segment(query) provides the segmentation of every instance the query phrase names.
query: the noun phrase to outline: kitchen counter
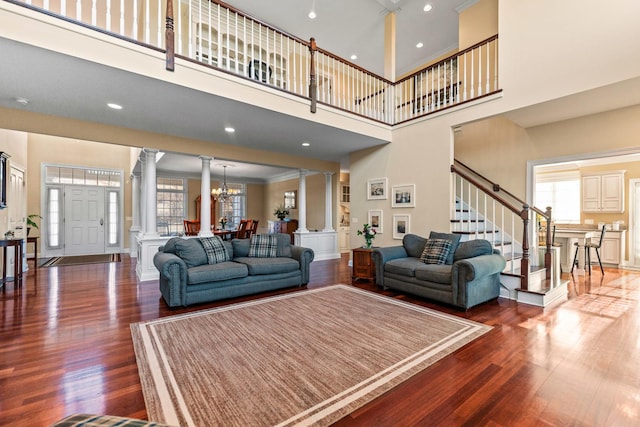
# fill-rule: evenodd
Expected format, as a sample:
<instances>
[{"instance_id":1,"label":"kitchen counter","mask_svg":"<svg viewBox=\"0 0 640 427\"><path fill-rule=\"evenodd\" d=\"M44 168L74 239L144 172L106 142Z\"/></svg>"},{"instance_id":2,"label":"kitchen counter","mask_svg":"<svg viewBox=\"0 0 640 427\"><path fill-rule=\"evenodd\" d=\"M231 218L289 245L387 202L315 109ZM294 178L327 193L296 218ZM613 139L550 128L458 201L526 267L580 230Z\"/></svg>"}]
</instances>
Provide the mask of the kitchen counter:
<instances>
[{"instance_id":1,"label":"kitchen counter","mask_svg":"<svg viewBox=\"0 0 640 427\"><path fill-rule=\"evenodd\" d=\"M595 242L600 238L600 232L597 225L590 225L576 224L566 225L556 225L555 236L555 244L561 246L561 262L562 270L566 272L571 270L571 264L575 255L575 243L583 244L585 240L590 239ZM604 266L617 267L625 260L625 237L626 229L616 230L606 230L600 251L601 259ZM578 251L578 264L582 269L584 266L584 250ZM598 262L597 257L592 253L591 260L592 266Z\"/></svg>"}]
</instances>

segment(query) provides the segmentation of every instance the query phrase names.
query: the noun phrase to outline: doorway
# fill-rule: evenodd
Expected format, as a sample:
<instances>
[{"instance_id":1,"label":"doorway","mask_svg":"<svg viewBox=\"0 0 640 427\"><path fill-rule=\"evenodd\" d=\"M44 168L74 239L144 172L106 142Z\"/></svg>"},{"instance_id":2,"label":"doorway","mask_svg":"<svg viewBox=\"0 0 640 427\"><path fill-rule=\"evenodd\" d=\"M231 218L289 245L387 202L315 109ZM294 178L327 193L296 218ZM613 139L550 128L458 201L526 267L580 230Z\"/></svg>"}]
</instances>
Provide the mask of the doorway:
<instances>
[{"instance_id":1,"label":"doorway","mask_svg":"<svg viewBox=\"0 0 640 427\"><path fill-rule=\"evenodd\" d=\"M105 213L105 195L104 188L84 186L66 186L64 193L64 207L65 216L64 227L65 255L74 255L97 254L105 252L105 229L104 225Z\"/></svg>"},{"instance_id":2,"label":"doorway","mask_svg":"<svg viewBox=\"0 0 640 427\"><path fill-rule=\"evenodd\" d=\"M629 245L628 266L631 267L640 268L640 187L640 179L629 179Z\"/></svg>"}]
</instances>

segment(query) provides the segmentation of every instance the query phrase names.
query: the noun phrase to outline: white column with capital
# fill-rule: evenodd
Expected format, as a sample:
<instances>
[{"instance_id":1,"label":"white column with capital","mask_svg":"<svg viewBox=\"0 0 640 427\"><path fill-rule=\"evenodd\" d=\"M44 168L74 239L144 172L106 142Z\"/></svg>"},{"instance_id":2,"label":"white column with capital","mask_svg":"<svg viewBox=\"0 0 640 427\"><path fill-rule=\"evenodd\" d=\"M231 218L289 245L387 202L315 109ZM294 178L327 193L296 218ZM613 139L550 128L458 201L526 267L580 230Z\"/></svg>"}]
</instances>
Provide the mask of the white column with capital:
<instances>
[{"instance_id":1,"label":"white column with capital","mask_svg":"<svg viewBox=\"0 0 640 427\"><path fill-rule=\"evenodd\" d=\"M146 153L142 150L140 154L141 172L141 181L139 197L140 211L140 221L139 234L144 235L146 228L146 201L145 197L147 185L146 162Z\"/></svg>"},{"instance_id":2,"label":"white column with capital","mask_svg":"<svg viewBox=\"0 0 640 427\"><path fill-rule=\"evenodd\" d=\"M201 195L200 230L198 235L202 237L209 237L213 235L211 228L211 191L210 186L211 176L210 168L212 157L204 156L199 156L202 162L201 181Z\"/></svg>"},{"instance_id":3,"label":"white column with capital","mask_svg":"<svg viewBox=\"0 0 640 427\"><path fill-rule=\"evenodd\" d=\"M332 224L332 213L333 209L332 190L332 172L324 172L326 184L325 182L325 226L323 230L326 232L335 231Z\"/></svg>"},{"instance_id":4,"label":"white column with capital","mask_svg":"<svg viewBox=\"0 0 640 427\"><path fill-rule=\"evenodd\" d=\"M132 200L132 224L130 230L130 256L134 258L137 257L137 246L135 243L135 237L140 231L140 185L141 183L140 176L136 174L131 174Z\"/></svg>"},{"instance_id":5,"label":"white column with capital","mask_svg":"<svg viewBox=\"0 0 640 427\"><path fill-rule=\"evenodd\" d=\"M298 228L297 232L302 233L307 233L308 231L306 224L306 177L307 171L301 169L300 172L299 182L298 199L299 209Z\"/></svg>"},{"instance_id":6,"label":"white column with capital","mask_svg":"<svg viewBox=\"0 0 640 427\"><path fill-rule=\"evenodd\" d=\"M145 196L144 194L146 213L144 237L154 237L158 236L157 227L157 194L156 171L156 156L158 150L145 148L144 151L146 155L145 170Z\"/></svg>"}]
</instances>

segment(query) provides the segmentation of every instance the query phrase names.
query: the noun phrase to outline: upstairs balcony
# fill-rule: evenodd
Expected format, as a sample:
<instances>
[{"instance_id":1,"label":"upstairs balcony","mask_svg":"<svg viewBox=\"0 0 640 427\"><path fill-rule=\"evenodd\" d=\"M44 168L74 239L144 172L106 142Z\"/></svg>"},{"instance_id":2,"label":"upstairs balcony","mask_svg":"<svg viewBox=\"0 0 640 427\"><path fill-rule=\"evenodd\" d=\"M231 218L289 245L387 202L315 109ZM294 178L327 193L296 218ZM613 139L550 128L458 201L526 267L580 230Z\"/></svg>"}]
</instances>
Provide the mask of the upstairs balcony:
<instances>
[{"instance_id":1,"label":"upstairs balcony","mask_svg":"<svg viewBox=\"0 0 640 427\"><path fill-rule=\"evenodd\" d=\"M160 0L2 0L19 5L153 49L166 53L167 70L172 71L175 58L197 63L250 81L256 85L262 85L308 100L312 111L320 104L388 125L394 125L439 112L499 92L498 67L498 35L491 37L394 82L366 70L317 46L314 39L307 41L279 30L221 2L213 0L181 0L168 3Z\"/></svg>"}]
</instances>

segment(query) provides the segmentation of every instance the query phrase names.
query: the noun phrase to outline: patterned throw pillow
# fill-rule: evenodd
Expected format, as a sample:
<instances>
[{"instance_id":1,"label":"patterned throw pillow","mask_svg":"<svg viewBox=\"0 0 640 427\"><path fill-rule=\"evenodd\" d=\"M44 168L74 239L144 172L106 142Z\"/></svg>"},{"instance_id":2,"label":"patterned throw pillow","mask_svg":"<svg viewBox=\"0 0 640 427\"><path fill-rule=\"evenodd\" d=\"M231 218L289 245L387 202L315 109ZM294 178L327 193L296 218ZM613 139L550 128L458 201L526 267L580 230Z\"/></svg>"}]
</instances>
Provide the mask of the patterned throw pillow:
<instances>
[{"instance_id":1,"label":"patterned throw pillow","mask_svg":"<svg viewBox=\"0 0 640 427\"><path fill-rule=\"evenodd\" d=\"M426 243L420 258L421 261L427 264L445 264L448 255L452 244L451 240L441 239L428 239Z\"/></svg>"},{"instance_id":2,"label":"patterned throw pillow","mask_svg":"<svg viewBox=\"0 0 640 427\"><path fill-rule=\"evenodd\" d=\"M226 249L222 240L219 236L214 236L210 237L199 238L206 253L208 261L208 264L215 264L221 262L229 261L230 259L229 255Z\"/></svg>"},{"instance_id":3,"label":"patterned throw pillow","mask_svg":"<svg viewBox=\"0 0 640 427\"><path fill-rule=\"evenodd\" d=\"M278 244L277 240L277 236L272 234L259 234L251 236L250 241L250 246L248 256L251 257L257 257L261 258L268 257L277 257L277 248Z\"/></svg>"}]
</instances>

